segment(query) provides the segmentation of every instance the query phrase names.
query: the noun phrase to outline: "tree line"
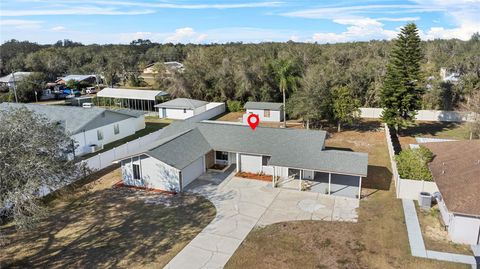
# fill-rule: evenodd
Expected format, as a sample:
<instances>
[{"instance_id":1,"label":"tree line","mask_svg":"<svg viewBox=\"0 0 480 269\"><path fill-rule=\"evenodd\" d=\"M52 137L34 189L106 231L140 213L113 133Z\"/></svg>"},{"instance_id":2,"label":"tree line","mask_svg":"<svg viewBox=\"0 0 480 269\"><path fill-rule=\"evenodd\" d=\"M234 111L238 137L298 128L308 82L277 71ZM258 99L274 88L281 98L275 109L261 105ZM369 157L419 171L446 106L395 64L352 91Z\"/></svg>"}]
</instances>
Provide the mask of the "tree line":
<instances>
[{"instance_id":1,"label":"tree line","mask_svg":"<svg viewBox=\"0 0 480 269\"><path fill-rule=\"evenodd\" d=\"M159 72L152 87L166 91L173 95L212 101L236 100L243 103L249 100L283 102L283 89L278 76L281 64L288 65L289 79L289 86L285 88L286 107L290 116L300 116L312 119L332 118L334 92L342 88L361 106L370 107L378 107L382 106L381 91L387 73L389 56L393 53L394 41L378 41L331 44L298 43L294 42L249 44L236 43L204 45L184 44L160 44L144 40L137 40L127 45L85 45L67 40L50 45L40 45L26 41L11 40L0 46L0 73L5 74L15 70L42 72L45 81L50 81L67 74L102 74L107 85L119 85L142 86L146 84L140 77L142 69L148 64L167 61L178 61L184 64L185 70L167 76ZM447 40L419 41L422 57L419 63L419 87L425 90L419 103L419 108L453 110L459 108L469 95L480 90L480 46L479 35L475 33L469 41ZM458 83L442 82L439 72L441 67L460 75ZM310 106L308 102L314 102L315 106Z\"/></svg>"}]
</instances>

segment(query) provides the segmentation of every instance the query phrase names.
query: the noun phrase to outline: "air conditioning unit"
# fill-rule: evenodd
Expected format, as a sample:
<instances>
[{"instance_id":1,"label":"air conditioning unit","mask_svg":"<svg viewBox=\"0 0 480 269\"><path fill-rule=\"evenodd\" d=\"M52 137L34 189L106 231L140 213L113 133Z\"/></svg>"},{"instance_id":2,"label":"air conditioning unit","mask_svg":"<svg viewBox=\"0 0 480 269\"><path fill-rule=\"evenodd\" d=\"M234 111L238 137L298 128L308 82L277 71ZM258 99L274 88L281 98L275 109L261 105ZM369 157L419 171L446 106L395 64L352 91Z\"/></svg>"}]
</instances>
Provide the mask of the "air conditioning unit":
<instances>
[{"instance_id":1,"label":"air conditioning unit","mask_svg":"<svg viewBox=\"0 0 480 269\"><path fill-rule=\"evenodd\" d=\"M428 192L420 192L418 202L419 202L419 206L423 209L430 209L432 205L432 195Z\"/></svg>"}]
</instances>

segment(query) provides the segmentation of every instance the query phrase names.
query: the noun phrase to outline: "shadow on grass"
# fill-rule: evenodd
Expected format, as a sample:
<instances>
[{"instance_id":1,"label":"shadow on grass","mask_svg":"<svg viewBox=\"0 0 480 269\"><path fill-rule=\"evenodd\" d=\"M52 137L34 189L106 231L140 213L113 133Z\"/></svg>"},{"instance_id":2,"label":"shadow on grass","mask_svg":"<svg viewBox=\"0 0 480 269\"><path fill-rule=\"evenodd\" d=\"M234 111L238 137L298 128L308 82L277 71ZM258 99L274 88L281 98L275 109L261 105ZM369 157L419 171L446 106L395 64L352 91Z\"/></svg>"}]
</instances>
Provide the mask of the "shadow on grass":
<instances>
[{"instance_id":1,"label":"shadow on grass","mask_svg":"<svg viewBox=\"0 0 480 269\"><path fill-rule=\"evenodd\" d=\"M7 244L2 248L3 263L2 268L86 268L111 267L139 267L146 266L163 267L187 243L195 237L215 216L215 209L209 201L200 197L189 195L164 196L157 194L152 194L126 189L105 189L83 195L70 204L56 209L52 211L52 216L45 220L35 229L24 233L17 232L12 226L2 229L6 237ZM146 199L161 199L169 201L176 206L168 207L163 204L145 204Z\"/></svg>"},{"instance_id":2,"label":"shadow on grass","mask_svg":"<svg viewBox=\"0 0 480 269\"><path fill-rule=\"evenodd\" d=\"M392 178L392 174L389 169L383 166L369 165L368 168L368 173L367 178L365 178L362 182L362 187L368 189L388 191L390 188Z\"/></svg>"},{"instance_id":3,"label":"shadow on grass","mask_svg":"<svg viewBox=\"0 0 480 269\"><path fill-rule=\"evenodd\" d=\"M460 124L452 122L421 122L414 126L410 127L406 129L402 130L399 131L399 135L404 136L414 136L412 137L426 135L434 136L441 132L459 127L461 125Z\"/></svg>"}]
</instances>

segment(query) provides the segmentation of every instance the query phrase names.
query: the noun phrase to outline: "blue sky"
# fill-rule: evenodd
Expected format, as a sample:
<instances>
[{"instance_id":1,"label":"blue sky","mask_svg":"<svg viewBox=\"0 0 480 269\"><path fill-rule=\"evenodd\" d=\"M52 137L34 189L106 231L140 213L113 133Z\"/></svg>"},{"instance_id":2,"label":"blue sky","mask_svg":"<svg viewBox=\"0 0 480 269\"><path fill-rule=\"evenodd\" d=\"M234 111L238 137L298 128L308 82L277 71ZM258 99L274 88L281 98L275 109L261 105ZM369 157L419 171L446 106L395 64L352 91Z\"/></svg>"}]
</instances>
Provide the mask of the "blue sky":
<instances>
[{"instance_id":1,"label":"blue sky","mask_svg":"<svg viewBox=\"0 0 480 269\"><path fill-rule=\"evenodd\" d=\"M409 22L415 22L419 27L422 39L445 38L458 38L466 41L474 32L480 31L480 0L422 0L400 1L393 0L379 1L366 0L362 1L346 0L308 1L304 0L254 1L228 0L220 1L158 0L154 1L140 0L2 0L0 4L0 43L10 39L28 40L40 43L52 43L61 39L69 39L87 44L94 43L128 43L132 40L142 38L158 42L205 43L281 41L292 40L306 42L331 43L377 39L390 39L394 37L401 26Z\"/></svg>"}]
</instances>

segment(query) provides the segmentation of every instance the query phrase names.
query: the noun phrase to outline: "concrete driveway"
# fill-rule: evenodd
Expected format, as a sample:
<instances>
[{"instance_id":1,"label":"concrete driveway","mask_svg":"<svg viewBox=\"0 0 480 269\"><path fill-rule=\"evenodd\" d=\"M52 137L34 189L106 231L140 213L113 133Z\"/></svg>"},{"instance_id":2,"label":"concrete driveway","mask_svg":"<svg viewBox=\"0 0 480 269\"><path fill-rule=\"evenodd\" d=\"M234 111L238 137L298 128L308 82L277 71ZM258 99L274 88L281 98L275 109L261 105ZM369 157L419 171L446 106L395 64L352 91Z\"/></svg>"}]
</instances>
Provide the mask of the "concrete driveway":
<instances>
[{"instance_id":1,"label":"concrete driveway","mask_svg":"<svg viewBox=\"0 0 480 269\"><path fill-rule=\"evenodd\" d=\"M262 226L278 222L300 220L357 221L358 199L328 196L322 194L274 188L268 182L232 177L228 177L218 185L211 172L192 182L187 191L205 196L215 205L217 212L215 219L206 227L180 252L170 261L165 268L223 268L226 263L249 233L256 226Z\"/></svg>"}]
</instances>

